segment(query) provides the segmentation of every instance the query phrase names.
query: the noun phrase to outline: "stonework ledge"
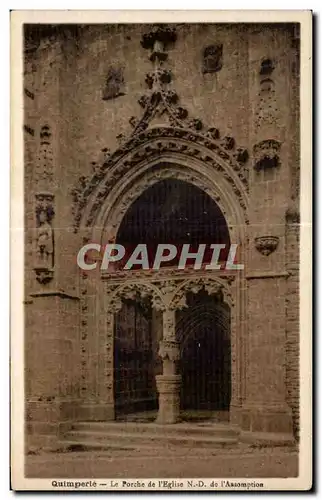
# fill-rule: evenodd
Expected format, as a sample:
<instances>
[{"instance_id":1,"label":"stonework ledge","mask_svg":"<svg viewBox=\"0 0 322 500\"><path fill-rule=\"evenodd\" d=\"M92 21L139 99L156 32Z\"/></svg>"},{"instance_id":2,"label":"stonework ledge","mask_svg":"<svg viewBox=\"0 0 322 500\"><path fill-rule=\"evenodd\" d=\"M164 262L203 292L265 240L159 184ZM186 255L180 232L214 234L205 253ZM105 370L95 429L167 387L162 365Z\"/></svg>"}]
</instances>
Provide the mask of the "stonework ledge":
<instances>
[{"instance_id":1,"label":"stonework ledge","mask_svg":"<svg viewBox=\"0 0 322 500\"><path fill-rule=\"evenodd\" d=\"M55 296L62 298L75 300L79 300L79 296L75 294L73 294L67 293L61 290L41 290L41 291L30 293L30 296L33 297Z\"/></svg>"},{"instance_id":2,"label":"stonework ledge","mask_svg":"<svg viewBox=\"0 0 322 500\"><path fill-rule=\"evenodd\" d=\"M246 275L246 279L250 280L251 279L256 279L275 278L287 278L289 277L289 273L285 271L277 272L273 272L258 272L248 273L250 274Z\"/></svg>"}]
</instances>

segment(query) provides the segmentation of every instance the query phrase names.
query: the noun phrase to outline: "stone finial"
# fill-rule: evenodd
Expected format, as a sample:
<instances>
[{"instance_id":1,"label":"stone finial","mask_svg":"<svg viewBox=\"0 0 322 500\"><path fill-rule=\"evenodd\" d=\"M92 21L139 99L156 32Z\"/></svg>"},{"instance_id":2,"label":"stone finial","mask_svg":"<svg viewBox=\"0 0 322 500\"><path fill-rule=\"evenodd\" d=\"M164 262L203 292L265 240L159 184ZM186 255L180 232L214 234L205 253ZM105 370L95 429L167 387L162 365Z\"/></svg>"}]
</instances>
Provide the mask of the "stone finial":
<instances>
[{"instance_id":1,"label":"stone finial","mask_svg":"<svg viewBox=\"0 0 322 500\"><path fill-rule=\"evenodd\" d=\"M150 31L142 36L141 44L144 49L150 49L151 52L150 59L152 62L156 61L160 63L167 59L167 50L168 46L176 41L176 31L174 26L160 25L154 25Z\"/></svg>"}]
</instances>

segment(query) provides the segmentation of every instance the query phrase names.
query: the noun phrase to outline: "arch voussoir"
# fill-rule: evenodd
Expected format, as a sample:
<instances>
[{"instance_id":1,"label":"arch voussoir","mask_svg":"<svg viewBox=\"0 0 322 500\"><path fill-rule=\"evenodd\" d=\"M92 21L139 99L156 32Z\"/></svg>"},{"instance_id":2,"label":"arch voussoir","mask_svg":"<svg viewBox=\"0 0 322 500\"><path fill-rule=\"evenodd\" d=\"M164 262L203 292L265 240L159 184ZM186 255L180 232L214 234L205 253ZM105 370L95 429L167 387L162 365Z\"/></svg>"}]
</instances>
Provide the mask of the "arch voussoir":
<instances>
[{"instance_id":1,"label":"arch voussoir","mask_svg":"<svg viewBox=\"0 0 322 500\"><path fill-rule=\"evenodd\" d=\"M245 170L234 154L226 151L221 144L206 136L190 130L178 129L171 127L162 127L149 130L132 139L124 146L114 153L98 172L94 174L90 181L82 180L82 189L74 191L77 201L74 227L76 232L81 228L97 227L102 225L102 213L110 208L114 197L114 203L120 203L115 199L120 183L124 188L129 178L133 186L138 180L138 172L145 172L146 187L160 179L165 178L163 167L155 168L159 164L169 162L172 170L166 175L180 176L205 190L214 197L227 198L220 206L223 212L235 210L236 205L240 207L241 215L240 219L247 223L248 219L248 182ZM182 169L174 169L174 165L179 165ZM153 182L149 173L155 176ZM215 183L218 187L217 195L215 187ZM216 176L216 182L212 179Z\"/></svg>"}]
</instances>

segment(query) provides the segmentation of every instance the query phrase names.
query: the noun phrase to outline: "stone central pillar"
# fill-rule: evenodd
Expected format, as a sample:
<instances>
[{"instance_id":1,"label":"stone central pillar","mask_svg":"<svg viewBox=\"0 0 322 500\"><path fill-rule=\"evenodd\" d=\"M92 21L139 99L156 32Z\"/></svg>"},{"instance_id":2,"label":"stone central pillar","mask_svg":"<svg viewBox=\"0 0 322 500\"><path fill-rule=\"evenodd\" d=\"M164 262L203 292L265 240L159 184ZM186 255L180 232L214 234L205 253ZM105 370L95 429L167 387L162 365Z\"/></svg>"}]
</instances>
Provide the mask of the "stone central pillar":
<instances>
[{"instance_id":1,"label":"stone central pillar","mask_svg":"<svg viewBox=\"0 0 322 500\"><path fill-rule=\"evenodd\" d=\"M159 354L163 363L163 374L156 376L156 383L159 396L159 410L157 419L157 423L164 424L172 424L179 421L180 407L180 398L181 376L178 372L178 363L180 359L180 353L179 344L176 339L175 332L175 311L167 309L163 313L163 339L160 343Z\"/></svg>"}]
</instances>

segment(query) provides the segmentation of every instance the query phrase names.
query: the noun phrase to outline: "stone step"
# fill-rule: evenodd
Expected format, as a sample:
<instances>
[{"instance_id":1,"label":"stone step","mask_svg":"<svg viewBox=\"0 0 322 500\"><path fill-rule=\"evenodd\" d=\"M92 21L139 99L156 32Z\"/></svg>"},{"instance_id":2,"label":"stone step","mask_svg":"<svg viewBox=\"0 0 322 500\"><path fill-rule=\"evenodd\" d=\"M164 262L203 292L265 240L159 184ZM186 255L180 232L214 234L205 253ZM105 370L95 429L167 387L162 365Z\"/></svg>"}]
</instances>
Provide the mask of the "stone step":
<instances>
[{"instance_id":1,"label":"stone step","mask_svg":"<svg viewBox=\"0 0 322 500\"><path fill-rule=\"evenodd\" d=\"M256 432L243 431L240 435L240 441L243 443L250 444L253 448L256 447L262 448L267 447L277 447L292 446L296 446L296 441L293 435L289 434L278 433Z\"/></svg>"},{"instance_id":2,"label":"stone step","mask_svg":"<svg viewBox=\"0 0 322 500\"><path fill-rule=\"evenodd\" d=\"M93 439L88 440L67 438L59 442L58 447L60 451L77 452L97 451L108 452L108 451L119 452L130 451L139 455L152 456L186 456L189 451L193 449L193 453L199 456L204 455L209 456L209 453L213 453L217 450L235 450L240 445L237 443L223 443L217 442L213 443L209 443L202 445L198 444L197 446L190 443L186 446L178 445L178 443L173 444L165 442L157 444L154 442L144 443L123 442L110 440L108 441L97 441L94 436Z\"/></svg>"},{"instance_id":3,"label":"stone step","mask_svg":"<svg viewBox=\"0 0 322 500\"><path fill-rule=\"evenodd\" d=\"M211 422L195 424L180 423L167 425L159 425L155 423L118 422L78 422L73 425L73 431L84 431L106 433L122 433L139 434L140 439L145 434L158 437L166 435L169 436L171 435L187 437L208 437L213 438L217 437L224 438L231 438L238 439L240 432L238 427L228 423L215 423Z\"/></svg>"},{"instance_id":4,"label":"stone step","mask_svg":"<svg viewBox=\"0 0 322 500\"><path fill-rule=\"evenodd\" d=\"M199 436L186 434L187 435L177 435L173 433L145 433L141 434L138 432L130 433L132 432L102 431L95 431L91 430L76 430L68 432L65 437L65 442L71 442L81 444L85 449L89 446L98 448L103 446L107 448L115 447L125 449L171 445L170 446L209 448L216 447L224 447L235 446L238 442L238 436L222 436L218 435L214 436L200 434Z\"/></svg>"}]
</instances>

